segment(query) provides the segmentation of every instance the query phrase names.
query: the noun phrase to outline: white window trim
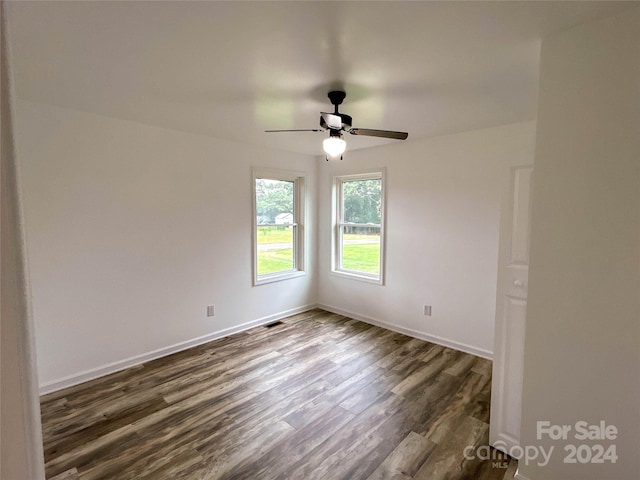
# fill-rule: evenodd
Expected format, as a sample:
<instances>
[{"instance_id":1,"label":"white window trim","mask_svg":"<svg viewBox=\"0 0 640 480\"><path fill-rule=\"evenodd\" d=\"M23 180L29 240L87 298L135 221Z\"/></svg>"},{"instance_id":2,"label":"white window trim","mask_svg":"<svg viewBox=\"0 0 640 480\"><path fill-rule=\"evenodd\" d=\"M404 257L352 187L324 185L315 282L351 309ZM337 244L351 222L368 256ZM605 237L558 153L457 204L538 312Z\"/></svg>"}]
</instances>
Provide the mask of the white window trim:
<instances>
[{"instance_id":1,"label":"white window trim","mask_svg":"<svg viewBox=\"0 0 640 480\"><path fill-rule=\"evenodd\" d=\"M330 273L337 276L380 285L384 285L385 277L385 236L386 174L386 168L379 168L365 173L359 173L343 175L338 175L333 177L332 206L332 244L331 267ZM342 251L341 237L339 230L343 224L341 223L342 197L342 190L340 186L343 181L364 180L370 180L372 179L381 179L382 183L380 230L380 270L379 275L370 274L349 270L339 268Z\"/></svg>"},{"instance_id":2,"label":"white window trim","mask_svg":"<svg viewBox=\"0 0 640 480\"><path fill-rule=\"evenodd\" d=\"M305 173L284 170L254 167L252 171L251 185L252 197L252 275L253 285L256 286L298 277L306 275L305 264L305 230L304 225L306 205L305 192ZM294 182L294 212L293 225L295 230L294 239L294 269L270 274L258 275L257 237L256 179L268 179Z\"/></svg>"}]
</instances>

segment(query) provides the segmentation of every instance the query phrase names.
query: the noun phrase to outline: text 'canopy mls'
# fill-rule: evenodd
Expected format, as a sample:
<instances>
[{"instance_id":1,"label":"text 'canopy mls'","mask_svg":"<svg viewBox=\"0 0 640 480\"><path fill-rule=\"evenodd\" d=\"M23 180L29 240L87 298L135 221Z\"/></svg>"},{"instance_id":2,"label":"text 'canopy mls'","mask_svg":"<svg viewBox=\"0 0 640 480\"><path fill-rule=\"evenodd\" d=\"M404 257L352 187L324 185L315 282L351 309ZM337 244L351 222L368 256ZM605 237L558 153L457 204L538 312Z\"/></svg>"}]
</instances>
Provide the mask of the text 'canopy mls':
<instances>
[{"instance_id":1,"label":"text 'canopy mls'","mask_svg":"<svg viewBox=\"0 0 640 480\"><path fill-rule=\"evenodd\" d=\"M342 183L343 189L342 195L343 199L344 217L343 222L348 223L371 224L381 224L381 200L382 183L381 179L372 179L370 180L362 180L346 181Z\"/></svg>"}]
</instances>

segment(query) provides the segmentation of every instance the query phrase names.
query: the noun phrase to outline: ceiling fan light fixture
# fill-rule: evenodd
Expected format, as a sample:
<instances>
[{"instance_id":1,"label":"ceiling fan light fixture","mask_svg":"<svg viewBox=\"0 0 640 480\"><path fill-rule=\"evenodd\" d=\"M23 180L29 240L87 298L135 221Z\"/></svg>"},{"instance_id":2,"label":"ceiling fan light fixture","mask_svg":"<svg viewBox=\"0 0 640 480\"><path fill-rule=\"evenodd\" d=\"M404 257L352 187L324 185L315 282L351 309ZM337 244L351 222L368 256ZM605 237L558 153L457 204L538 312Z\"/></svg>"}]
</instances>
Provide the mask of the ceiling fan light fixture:
<instances>
[{"instance_id":1,"label":"ceiling fan light fixture","mask_svg":"<svg viewBox=\"0 0 640 480\"><path fill-rule=\"evenodd\" d=\"M344 152L346 148L346 142L342 139L340 135L332 135L323 141L323 149L327 156L335 158L340 157Z\"/></svg>"}]
</instances>

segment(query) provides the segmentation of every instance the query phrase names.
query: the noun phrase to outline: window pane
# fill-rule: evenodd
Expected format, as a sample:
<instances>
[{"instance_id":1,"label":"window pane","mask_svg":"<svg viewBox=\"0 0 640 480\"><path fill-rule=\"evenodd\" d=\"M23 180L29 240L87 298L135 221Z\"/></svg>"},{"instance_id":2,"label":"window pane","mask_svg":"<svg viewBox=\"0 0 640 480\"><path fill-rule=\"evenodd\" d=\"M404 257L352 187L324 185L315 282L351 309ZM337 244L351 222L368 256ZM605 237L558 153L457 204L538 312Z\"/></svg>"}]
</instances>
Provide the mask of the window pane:
<instances>
[{"instance_id":1,"label":"window pane","mask_svg":"<svg viewBox=\"0 0 640 480\"><path fill-rule=\"evenodd\" d=\"M257 267L258 275L264 275L293 270L295 266L294 243L294 202L294 181L289 181L266 179L256 179L256 190L257 254Z\"/></svg>"},{"instance_id":2,"label":"window pane","mask_svg":"<svg viewBox=\"0 0 640 480\"><path fill-rule=\"evenodd\" d=\"M343 207L343 219L344 223L370 223L379 225L381 221L381 201L382 179L373 179L371 180L363 180L345 181L342 183Z\"/></svg>"},{"instance_id":3,"label":"window pane","mask_svg":"<svg viewBox=\"0 0 640 480\"><path fill-rule=\"evenodd\" d=\"M342 226L342 269L373 274L380 274L380 227L364 227Z\"/></svg>"},{"instance_id":4,"label":"window pane","mask_svg":"<svg viewBox=\"0 0 640 480\"><path fill-rule=\"evenodd\" d=\"M256 221L257 225L270 224L284 225L293 223L294 213L294 182L268 179L256 179Z\"/></svg>"},{"instance_id":5,"label":"window pane","mask_svg":"<svg viewBox=\"0 0 640 480\"><path fill-rule=\"evenodd\" d=\"M304 252L304 177L296 172L253 168L254 197L255 201L253 252L253 269L254 273L253 284L257 286L262 284L300 276L304 274L305 263Z\"/></svg>"},{"instance_id":6,"label":"window pane","mask_svg":"<svg viewBox=\"0 0 640 480\"><path fill-rule=\"evenodd\" d=\"M295 268L294 249L295 227L290 225L264 226L258 225L257 230L257 267L258 275L263 275L292 270Z\"/></svg>"}]
</instances>

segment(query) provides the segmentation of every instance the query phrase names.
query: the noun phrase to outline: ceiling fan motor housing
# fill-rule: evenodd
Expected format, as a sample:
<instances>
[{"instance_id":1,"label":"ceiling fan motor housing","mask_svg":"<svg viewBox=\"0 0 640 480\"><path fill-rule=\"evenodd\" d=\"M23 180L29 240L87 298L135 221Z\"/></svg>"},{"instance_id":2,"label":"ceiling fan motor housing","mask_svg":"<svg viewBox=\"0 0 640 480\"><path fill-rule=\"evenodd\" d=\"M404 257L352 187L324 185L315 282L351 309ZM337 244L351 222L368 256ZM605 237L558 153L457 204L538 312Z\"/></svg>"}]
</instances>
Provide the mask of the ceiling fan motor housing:
<instances>
[{"instance_id":1,"label":"ceiling fan motor housing","mask_svg":"<svg viewBox=\"0 0 640 480\"><path fill-rule=\"evenodd\" d=\"M341 113L337 113L338 116L341 117L342 129L344 130L348 130L351 128L352 124L352 117L346 114ZM332 128L328 126L323 116L321 114L320 120L320 124L321 128L325 129L329 129Z\"/></svg>"},{"instance_id":2,"label":"ceiling fan motor housing","mask_svg":"<svg viewBox=\"0 0 640 480\"><path fill-rule=\"evenodd\" d=\"M352 117L346 114L341 113L337 114L342 118L342 123L343 129L348 130L351 128L352 124Z\"/></svg>"}]
</instances>

